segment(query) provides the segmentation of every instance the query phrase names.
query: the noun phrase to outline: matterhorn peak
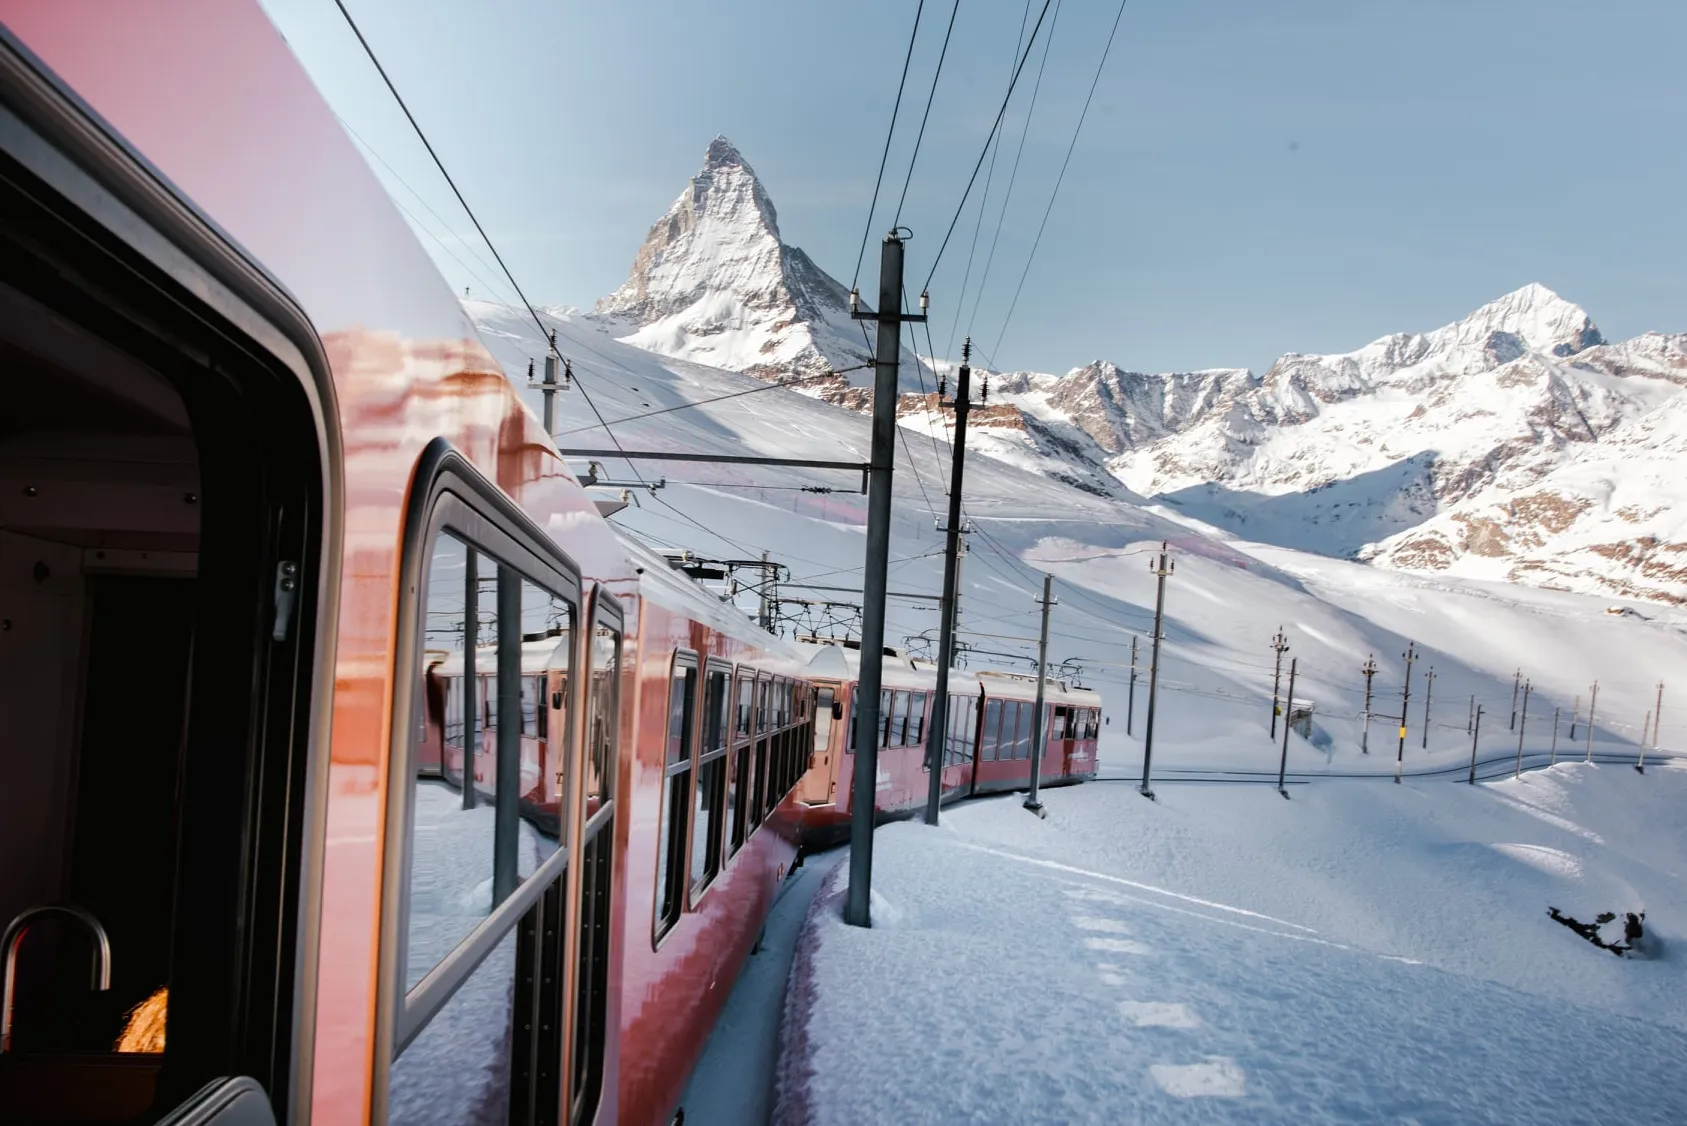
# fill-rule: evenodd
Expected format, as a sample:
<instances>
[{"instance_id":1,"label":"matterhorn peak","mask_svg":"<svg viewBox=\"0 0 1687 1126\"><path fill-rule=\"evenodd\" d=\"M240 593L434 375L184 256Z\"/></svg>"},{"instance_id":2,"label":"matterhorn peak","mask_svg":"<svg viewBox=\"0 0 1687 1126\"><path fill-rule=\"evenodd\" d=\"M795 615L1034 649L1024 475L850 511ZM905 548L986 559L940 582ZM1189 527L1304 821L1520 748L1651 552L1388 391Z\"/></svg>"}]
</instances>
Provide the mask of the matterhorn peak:
<instances>
[{"instance_id":1,"label":"matterhorn peak","mask_svg":"<svg viewBox=\"0 0 1687 1126\"><path fill-rule=\"evenodd\" d=\"M744 161L740 152L724 134L718 134L710 144L705 157L704 169L711 172L725 167L741 167L753 176L754 172Z\"/></svg>"}]
</instances>

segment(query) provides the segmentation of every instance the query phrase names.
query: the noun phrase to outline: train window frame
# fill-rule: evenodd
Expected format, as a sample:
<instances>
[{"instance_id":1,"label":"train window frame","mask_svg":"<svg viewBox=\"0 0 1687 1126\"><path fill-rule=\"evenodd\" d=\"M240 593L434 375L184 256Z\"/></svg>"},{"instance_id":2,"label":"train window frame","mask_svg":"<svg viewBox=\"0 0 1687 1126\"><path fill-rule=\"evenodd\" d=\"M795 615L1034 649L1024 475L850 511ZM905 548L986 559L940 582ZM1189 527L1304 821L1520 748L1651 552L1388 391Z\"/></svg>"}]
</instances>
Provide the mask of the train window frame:
<instances>
[{"instance_id":1,"label":"train window frame","mask_svg":"<svg viewBox=\"0 0 1687 1126\"><path fill-rule=\"evenodd\" d=\"M444 438L435 438L418 458L398 564L400 599L395 621L394 682L388 776L397 780L414 778L420 747L414 725L404 718L414 715L423 660L422 643L429 573L438 537L448 533L471 550L489 556L518 577L567 601L576 630L581 619L583 586L578 566L552 539ZM518 934L518 946L537 941L532 915L544 912L547 894L566 887L574 853L566 833L555 851L524 878L462 940L411 989L404 989L404 961L408 948L409 873L415 827L412 785L388 785L376 985L375 1058L370 1090L372 1120L386 1122L392 1069L396 1060L476 970L511 933ZM539 1004L541 985L518 987L517 1005ZM526 1105L545 1093L535 1090L529 1073L525 1092L512 1088L512 1098ZM572 712L563 737L571 755L574 734ZM562 1042L554 1021L542 1036ZM517 1039L524 1035L517 1020Z\"/></svg>"},{"instance_id":2,"label":"train window frame","mask_svg":"<svg viewBox=\"0 0 1687 1126\"><path fill-rule=\"evenodd\" d=\"M624 617L620 603L600 584L592 590L591 604L580 631L585 656L578 678L578 704L568 713L582 716L581 767L571 784L578 798L574 816L579 827L579 855L574 893L579 925L564 956L570 974L568 1023L573 1037L564 1064L567 1076L569 1126L592 1122L602 1101L610 1030L608 1022L610 935L620 905L615 897L616 832L622 696L620 683L627 672ZM603 795L598 809L588 816L585 763L592 750L596 674L597 630L606 629L613 637L614 667L606 679L605 757L599 777ZM583 1001L591 1004L583 1013Z\"/></svg>"},{"instance_id":3,"label":"train window frame","mask_svg":"<svg viewBox=\"0 0 1687 1126\"><path fill-rule=\"evenodd\" d=\"M685 913L689 875L690 816L695 800L695 753L699 732L698 708L702 695L702 660L698 653L689 649L675 649L671 658L665 703L661 760L662 793L657 825L657 846L652 884L652 949L659 949L666 937L672 933ZM676 690L687 691L681 702L680 752L676 761L670 761L673 739L674 703ZM676 784L674 780L684 774L684 801L672 801L672 821L665 815ZM672 892L672 909L663 911L663 891ZM680 688L689 680L689 689Z\"/></svg>"},{"instance_id":4,"label":"train window frame","mask_svg":"<svg viewBox=\"0 0 1687 1126\"><path fill-rule=\"evenodd\" d=\"M715 658L707 658L700 679L702 721L694 744L693 793L693 817L701 811L701 800L707 800L704 868L697 873L694 851L687 863L688 906L694 909L727 865L726 841L731 829L725 824L727 776L733 735L732 728L734 669L732 663ZM714 677L722 677L718 716L711 712L712 698L711 683ZM705 768L717 763L721 764L709 786L711 792L703 794ZM697 829L693 825L689 848L697 848ZM710 746L712 730L719 735L719 746Z\"/></svg>"}]
</instances>

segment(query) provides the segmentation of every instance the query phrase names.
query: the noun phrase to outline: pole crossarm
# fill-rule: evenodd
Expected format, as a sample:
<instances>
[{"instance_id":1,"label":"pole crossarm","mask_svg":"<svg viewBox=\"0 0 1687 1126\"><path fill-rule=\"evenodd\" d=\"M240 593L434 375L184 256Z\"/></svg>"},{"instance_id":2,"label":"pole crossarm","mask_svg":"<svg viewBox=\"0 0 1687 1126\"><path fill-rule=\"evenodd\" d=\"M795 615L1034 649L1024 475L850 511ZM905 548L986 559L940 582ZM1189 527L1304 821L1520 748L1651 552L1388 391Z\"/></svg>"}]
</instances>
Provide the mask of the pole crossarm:
<instances>
[{"instance_id":1,"label":"pole crossarm","mask_svg":"<svg viewBox=\"0 0 1687 1126\"><path fill-rule=\"evenodd\" d=\"M576 448L559 448L558 453L565 458L584 459L665 460L704 463L758 465L843 470L859 472L863 475L862 493L866 492L868 474L875 467L869 462L856 462L779 458L737 455L700 454L666 451L641 451Z\"/></svg>"}]
</instances>

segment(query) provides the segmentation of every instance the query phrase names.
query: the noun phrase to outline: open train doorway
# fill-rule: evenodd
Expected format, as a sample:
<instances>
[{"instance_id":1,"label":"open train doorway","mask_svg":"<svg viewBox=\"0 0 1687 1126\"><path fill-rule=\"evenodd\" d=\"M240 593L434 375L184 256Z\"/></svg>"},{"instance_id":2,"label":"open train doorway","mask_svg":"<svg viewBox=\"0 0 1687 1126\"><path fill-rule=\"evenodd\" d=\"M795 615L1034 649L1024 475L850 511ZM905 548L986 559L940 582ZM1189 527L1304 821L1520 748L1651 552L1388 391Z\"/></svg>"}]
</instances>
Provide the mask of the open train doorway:
<instances>
[{"instance_id":1,"label":"open train doorway","mask_svg":"<svg viewBox=\"0 0 1687 1126\"><path fill-rule=\"evenodd\" d=\"M297 378L192 292L49 180L17 141L34 136L8 120L0 160L0 740L0 922L6 927L0 1041L0 1120L13 1123L151 1123L176 1121L184 1104L199 1103L198 1122L285 1120L300 1041L301 882L310 809L309 716L323 522L321 456L311 405ZM214 1088L227 1114L203 1106Z\"/></svg>"}]
</instances>

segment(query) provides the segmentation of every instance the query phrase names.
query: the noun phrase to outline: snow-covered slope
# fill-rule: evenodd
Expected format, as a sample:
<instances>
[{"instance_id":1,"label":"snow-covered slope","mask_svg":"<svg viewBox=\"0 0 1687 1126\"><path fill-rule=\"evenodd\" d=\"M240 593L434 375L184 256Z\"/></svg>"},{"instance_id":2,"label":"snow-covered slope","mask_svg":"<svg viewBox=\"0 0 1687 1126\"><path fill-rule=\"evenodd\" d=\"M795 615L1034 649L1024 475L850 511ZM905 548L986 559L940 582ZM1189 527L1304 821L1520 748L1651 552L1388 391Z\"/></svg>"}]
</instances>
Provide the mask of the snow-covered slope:
<instances>
[{"instance_id":1,"label":"snow-covered slope","mask_svg":"<svg viewBox=\"0 0 1687 1126\"><path fill-rule=\"evenodd\" d=\"M813 262L805 252L781 241L775 205L751 166L726 137L718 136L709 146L702 169L645 237L624 285L598 302L593 314L625 342L653 352L773 379L858 367L871 359L870 337L849 316L847 289ZM854 386L871 385L871 371L853 370L842 381L812 384L811 391L829 387L835 395L845 381ZM906 390L918 390L913 369L908 371Z\"/></svg>"},{"instance_id":2,"label":"snow-covered slope","mask_svg":"<svg viewBox=\"0 0 1687 1126\"><path fill-rule=\"evenodd\" d=\"M1509 706L1515 668L1535 678L1528 730L1531 748L1547 750L1552 707L1562 708L1566 738L1577 695L1600 680L1598 746L1634 748L1661 669L1687 664L1687 609L1641 606L1638 616L1611 616L1612 600L1446 576L1419 576L1212 536L1131 502L1093 494L988 456L969 459L965 507L975 529L962 583L962 640L979 650L974 665L1026 668L1034 652L1041 571L1055 573L1060 604L1052 615L1050 653L1104 693L1112 720L1109 762L1127 768L1142 744L1123 737L1131 637L1139 638L1144 667L1155 594L1148 553L1169 539L1179 560L1168 590L1155 761L1171 765L1220 760L1275 764L1277 749L1266 733L1272 674L1268 637L1282 624L1300 661L1296 696L1317 702L1315 740L1293 742L1289 759L1307 768L1392 768L1392 758L1374 752L1388 725L1378 719L1371 755L1360 755L1361 663L1376 654L1378 699L1399 699L1407 639L1418 643L1407 763L1456 761L1470 753L1463 712L1471 694L1494 711ZM868 417L737 374L624 346L588 317L551 318L578 380L558 406L561 445L611 450L580 394L586 390L624 447L864 462L870 445ZM859 589L866 505L857 474L845 471L616 460L604 456L608 476L668 481L655 496L640 494L614 520L661 542L718 558L756 558L765 549L792 571L783 596L851 602L848 592L807 589L803 583ZM934 596L941 588L940 534L934 529L944 505L950 451L942 439L905 426L896 453L891 590ZM543 356L542 336L522 312L471 302L467 306L489 347L523 385L529 357ZM929 652L937 619L929 601L896 599L889 607L888 641ZM1434 721L1427 749L1420 747L1422 677L1429 664L1436 668ZM1663 744L1681 746L1687 712L1666 700ZM1483 740L1516 741L1503 720ZM1135 734L1140 737L1145 684L1138 684Z\"/></svg>"}]
</instances>

